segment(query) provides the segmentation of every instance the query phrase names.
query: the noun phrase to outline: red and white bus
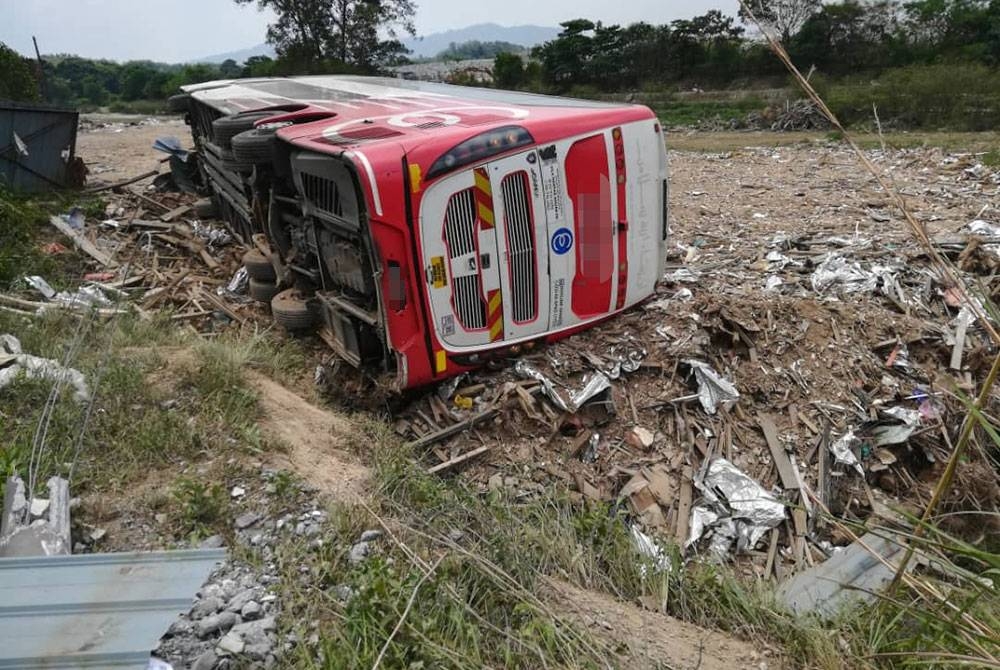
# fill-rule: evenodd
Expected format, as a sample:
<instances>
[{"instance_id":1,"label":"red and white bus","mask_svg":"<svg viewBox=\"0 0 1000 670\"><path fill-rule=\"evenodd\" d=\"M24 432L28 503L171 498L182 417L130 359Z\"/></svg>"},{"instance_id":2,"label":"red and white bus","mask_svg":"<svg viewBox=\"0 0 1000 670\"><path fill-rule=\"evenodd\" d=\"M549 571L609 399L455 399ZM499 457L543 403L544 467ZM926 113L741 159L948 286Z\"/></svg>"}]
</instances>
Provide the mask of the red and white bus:
<instances>
[{"instance_id":1,"label":"red and white bus","mask_svg":"<svg viewBox=\"0 0 1000 670\"><path fill-rule=\"evenodd\" d=\"M342 76L215 81L184 88L180 102L187 110L205 178L233 231L260 247L245 258L254 297L271 302L275 320L290 329L314 328L344 359L362 368L391 373L400 389L436 382L496 358L587 328L649 297L663 272L667 242L667 161L663 133L655 114L645 107L383 78Z\"/></svg>"}]
</instances>

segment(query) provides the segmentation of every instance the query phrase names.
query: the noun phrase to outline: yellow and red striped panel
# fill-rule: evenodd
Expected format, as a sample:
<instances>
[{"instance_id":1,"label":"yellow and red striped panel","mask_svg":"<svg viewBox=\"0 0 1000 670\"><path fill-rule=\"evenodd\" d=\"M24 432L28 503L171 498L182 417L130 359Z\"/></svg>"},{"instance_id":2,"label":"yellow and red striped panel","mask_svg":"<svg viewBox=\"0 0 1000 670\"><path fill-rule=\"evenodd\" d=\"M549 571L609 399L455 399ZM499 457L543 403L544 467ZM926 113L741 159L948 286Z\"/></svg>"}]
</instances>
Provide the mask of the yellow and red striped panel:
<instances>
[{"instance_id":1,"label":"yellow and red striped panel","mask_svg":"<svg viewBox=\"0 0 1000 670\"><path fill-rule=\"evenodd\" d=\"M474 190L477 212L477 216L483 230L490 230L494 228L495 224L495 220L493 208L493 199L492 190L488 174L485 168L478 168L474 171L475 179L475 185Z\"/></svg>"},{"instance_id":2,"label":"yellow and red striped panel","mask_svg":"<svg viewBox=\"0 0 1000 670\"><path fill-rule=\"evenodd\" d=\"M490 338L490 342L495 342L503 339L504 332L503 311L502 297L499 289L488 291L488 307L487 326L489 330Z\"/></svg>"}]
</instances>

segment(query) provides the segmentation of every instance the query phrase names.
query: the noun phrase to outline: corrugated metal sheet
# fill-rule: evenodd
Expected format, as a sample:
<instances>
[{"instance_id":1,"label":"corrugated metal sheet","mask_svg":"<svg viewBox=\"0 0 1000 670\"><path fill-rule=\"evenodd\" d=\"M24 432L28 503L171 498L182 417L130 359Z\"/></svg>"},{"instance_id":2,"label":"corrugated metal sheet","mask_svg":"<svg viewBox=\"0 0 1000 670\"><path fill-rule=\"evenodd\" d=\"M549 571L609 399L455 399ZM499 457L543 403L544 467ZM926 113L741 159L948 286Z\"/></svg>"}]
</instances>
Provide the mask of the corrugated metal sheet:
<instances>
[{"instance_id":1,"label":"corrugated metal sheet","mask_svg":"<svg viewBox=\"0 0 1000 670\"><path fill-rule=\"evenodd\" d=\"M152 650L177 616L191 607L195 594L213 570L226 556L223 549L145 553L101 554L0 559L0 669L145 668Z\"/></svg>"},{"instance_id":2,"label":"corrugated metal sheet","mask_svg":"<svg viewBox=\"0 0 1000 670\"><path fill-rule=\"evenodd\" d=\"M78 112L71 110L27 105L0 101L0 182L19 190L31 192L66 187L69 176L68 166L75 156ZM14 134L27 146L28 156L19 153Z\"/></svg>"}]
</instances>

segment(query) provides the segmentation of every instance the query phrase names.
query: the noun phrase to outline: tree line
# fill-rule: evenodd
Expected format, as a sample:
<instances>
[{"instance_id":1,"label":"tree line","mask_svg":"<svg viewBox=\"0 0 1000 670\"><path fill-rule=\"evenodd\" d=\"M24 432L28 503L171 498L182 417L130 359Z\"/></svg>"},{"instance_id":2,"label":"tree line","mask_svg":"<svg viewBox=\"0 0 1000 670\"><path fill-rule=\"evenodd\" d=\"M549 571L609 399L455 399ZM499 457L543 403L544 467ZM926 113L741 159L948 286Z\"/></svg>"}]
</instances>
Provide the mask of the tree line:
<instances>
[{"instance_id":1,"label":"tree line","mask_svg":"<svg viewBox=\"0 0 1000 670\"><path fill-rule=\"evenodd\" d=\"M618 91L653 85L727 86L735 83L782 77L786 74L745 12L734 18L714 9L701 16L662 25L643 23L621 26L579 19L564 22L557 38L533 49L533 58L541 65L533 71L503 55L496 60L498 84L505 87L528 87L563 92L585 85L603 91ZM850 0L825 4L817 0L756 0L750 3L750 11L769 29L781 37L794 62L807 71L811 69L826 77L839 78L877 75L889 69L918 65L975 64L993 68L1000 64L1000 0Z\"/></svg>"}]
</instances>

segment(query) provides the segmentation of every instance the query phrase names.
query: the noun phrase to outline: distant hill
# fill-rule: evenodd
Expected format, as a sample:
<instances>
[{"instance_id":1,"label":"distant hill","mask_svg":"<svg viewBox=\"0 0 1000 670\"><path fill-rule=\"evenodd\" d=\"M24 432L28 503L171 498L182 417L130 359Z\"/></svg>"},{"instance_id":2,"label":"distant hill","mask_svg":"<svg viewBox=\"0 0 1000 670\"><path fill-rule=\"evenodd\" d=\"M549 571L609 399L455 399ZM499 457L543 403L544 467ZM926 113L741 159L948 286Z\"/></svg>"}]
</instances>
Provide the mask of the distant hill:
<instances>
[{"instance_id":1,"label":"distant hill","mask_svg":"<svg viewBox=\"0 0 1000 670\"><path fill-rule=\"evenodd\" d=\"M267 44L260 44L256 46L241 50L208 56L195 60L196 63L203 63L218 64L230 59L242 64L249 58L255 56L264 56L275 57L274 48Z\"/></svg>"},{"instance_id":2,"label":"distant hill","mask_svg":"<svg viewBox=\"0 0 1000 670\"><path fill-rule=\"evenodd\" d=\"M433 57L446 50L452 42L458 44L473 40L485 42L503 41L526 47L534 46L555 38L560 28L534 25L504 26L492 23L484 23L403 40L403 44L413 52L410 56L414 58L428 58ZM241 63L253 56L276 56L272 46L265 44L260 44L251 48L208 56L192 61L198 63L220 63L228 59Z\"/></svg>"},{"instance_id":3,"label":"distant hill","mask_svg":"<svg viewBox=\"0 0 1000 670\"><path fill-rule=\"evenodd\" d=\"M444 31L420 37L404 39L403 44L412 51L411 58L426 58L433 57L447 49L452 42L458 44L472 40L487 42L496 41L508 42L526 47L530 47L555 38L559 32L560 28L534 25L504 26L492 23L484 23L453 30Z\"/></svg>"}]
</instances>

